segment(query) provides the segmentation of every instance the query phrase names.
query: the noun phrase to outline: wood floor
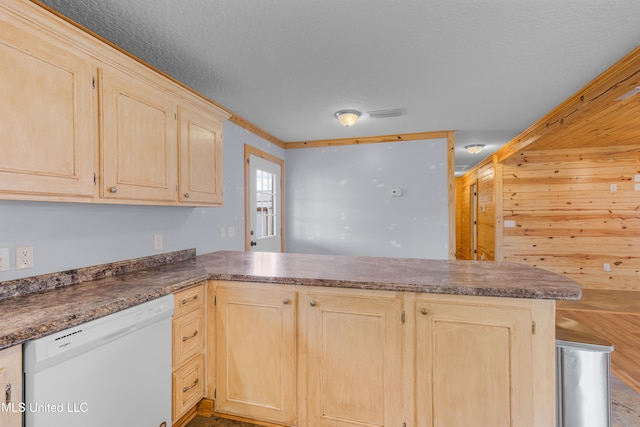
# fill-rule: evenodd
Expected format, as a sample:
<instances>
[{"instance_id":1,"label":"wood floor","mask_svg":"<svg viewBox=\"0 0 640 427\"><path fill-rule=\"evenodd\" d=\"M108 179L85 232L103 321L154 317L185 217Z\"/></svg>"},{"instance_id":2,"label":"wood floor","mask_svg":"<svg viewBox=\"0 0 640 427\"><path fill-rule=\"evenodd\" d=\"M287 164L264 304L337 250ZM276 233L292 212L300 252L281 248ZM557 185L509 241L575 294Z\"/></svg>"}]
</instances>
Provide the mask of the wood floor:
<instances>
[{"instance_id":1,"label":"wood floor","mask_svg":"<svg viewBox=\"0 0 640 427\"><path fill-rule=\"evenodd\" d=\"M614 345L614 350L611 356L611 371L636 392L640 393L640 292L632 291L590 290L586 289L580 302L557 302L557 316L572 319L591 329L607 341Z\"/></svg>"}]
</instances>

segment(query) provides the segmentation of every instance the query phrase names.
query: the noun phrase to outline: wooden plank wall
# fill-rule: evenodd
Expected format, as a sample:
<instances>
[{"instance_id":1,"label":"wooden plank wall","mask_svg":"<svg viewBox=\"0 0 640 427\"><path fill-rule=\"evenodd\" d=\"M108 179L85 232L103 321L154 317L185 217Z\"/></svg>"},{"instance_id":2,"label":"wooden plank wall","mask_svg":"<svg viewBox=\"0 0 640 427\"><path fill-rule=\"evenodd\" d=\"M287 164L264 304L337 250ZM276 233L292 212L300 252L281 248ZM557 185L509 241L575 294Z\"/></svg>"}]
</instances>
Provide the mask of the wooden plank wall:
<instances>
[{"instance_id":1,"label":"wooden plank wall","mask_svg":"<svg viewBox=\"0 0 640 427\"><path fill-rule=\"evenodd\" d=\"M635 174L640 174L640 146L610 147L525 152L505 161L503 169L503 186L504 220L514 220L515 228L504 228L504 260L538 266L570 277L588 289L627 289L640 290L640 188L636 190ZM604 263L610 264L611 272L604 272Z\"/></svg>"},{"instance_id":2,"label":"wooden plank wall","mask_svg":"<svg viewBox=\"0 0 640 427\"><path fill-rule=\"evenodd\" d=\"M465 175L456 179L456 259L465 260L473 259L472 247L471 206L472 197L470 192L472 184L477 184L477 259L491 261L495 259L495 238L496 204L494 185L494 175L495 165L490 161L484 163Z\"/></svg>"},{"instance_id":3,"label":"wooden plank wall","mask_svg":"<svg viewBox=\"0 0 640 427\"><path fill-rule=\"evenodd\" d=\"M496 204L494 186L494 163L489 163L481 166L478 170L477 180L478 206L478 213L477 260L490 261L495 260L495 236Z\"/></svg>"},{"instance_id":4,"label":"wooden plank wall","mask_svg":"<svg viewBox=\"0 0 640 427\"><path fill-rule=\"evenodd\" d=\"M456 201L456 259L463 260L467 260L472 259L470 236L471 230L469 221L470 215L470 199L469 192L470 186L475 180L475 173L471 174L467 174L463 176L455 179Z\"/></svg>"}]
</instances>

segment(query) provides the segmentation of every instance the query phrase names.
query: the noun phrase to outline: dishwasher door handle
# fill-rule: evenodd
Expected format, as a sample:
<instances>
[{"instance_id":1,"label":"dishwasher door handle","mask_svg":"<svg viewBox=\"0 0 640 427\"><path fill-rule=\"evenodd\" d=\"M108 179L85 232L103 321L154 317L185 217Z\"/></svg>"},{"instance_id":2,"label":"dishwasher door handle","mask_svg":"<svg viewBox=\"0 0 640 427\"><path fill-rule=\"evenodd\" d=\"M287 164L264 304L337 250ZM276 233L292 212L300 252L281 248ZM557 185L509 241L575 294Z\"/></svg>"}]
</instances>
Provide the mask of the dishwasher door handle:
<instances>
[{"instance_id":1,"label":"dishwasher door handle","mask_svg":"<svg viewBox=\"0 0 640 427\"><path fill-rule=\"evenodd\" d=\"M112 341L120 337L128 334L136 330L137 329L137 325L131 325L131 326L124 328L110 334L104 336L102 341L105 343L108 342Z\"/></svg>"}]
</instances>

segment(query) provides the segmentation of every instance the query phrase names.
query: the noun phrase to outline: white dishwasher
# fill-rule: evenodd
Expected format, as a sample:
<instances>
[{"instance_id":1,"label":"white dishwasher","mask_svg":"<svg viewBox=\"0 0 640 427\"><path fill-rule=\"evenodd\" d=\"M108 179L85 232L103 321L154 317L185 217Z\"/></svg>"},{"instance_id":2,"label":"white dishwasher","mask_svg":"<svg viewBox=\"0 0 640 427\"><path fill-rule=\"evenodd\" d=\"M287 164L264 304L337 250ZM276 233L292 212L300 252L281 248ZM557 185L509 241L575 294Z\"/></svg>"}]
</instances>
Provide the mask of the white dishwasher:
<instances>
[{"instance_id":1,"label":"white dishwasher","mask_svg":"<svg viewBox=\"0 0 640 427\"><path fill-rule=\"evenodd\" d=\"M24 419L26 427L104 427L108 426L133 427L163 427L171 425L171 318L174 308L172 295L168 295L39 339L26 342L23 347L25 383Z\"/></svg>"}]
</instances>

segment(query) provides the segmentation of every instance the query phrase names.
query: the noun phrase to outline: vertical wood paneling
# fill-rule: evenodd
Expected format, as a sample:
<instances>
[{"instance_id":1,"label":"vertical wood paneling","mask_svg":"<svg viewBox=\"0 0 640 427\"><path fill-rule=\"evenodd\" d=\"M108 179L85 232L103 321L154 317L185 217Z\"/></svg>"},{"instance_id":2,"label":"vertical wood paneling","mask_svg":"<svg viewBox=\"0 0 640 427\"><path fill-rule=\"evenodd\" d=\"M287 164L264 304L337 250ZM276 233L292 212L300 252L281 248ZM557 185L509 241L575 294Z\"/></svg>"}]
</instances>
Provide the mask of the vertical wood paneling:
<instances>
[{"instance_id":1,"label":"vertical wood paneling","mask_svg":"<svg viewBox=\"0 0 640 427\"><path fill-rule=\"evenodd\" d=\"M505 162L503 184L504 220L515 220L515 228L504 228L504 259L537 266L566 275L586 288L615 289L640 289L640 190L636 190L635 174L640 174L640 146L627 147L540 151L523 153ZM605 272L604 263L610 266L611 272Z\"/></svg>"},{"instance_id":2,"label":"vertical wood paneling","mask_svg":"<svg viewBox=\"0 0 640 427\"><path fill-rule=\"evenodd\" d=\"M495 174L496 166L492 158L463 176L456 179L456 210L457 214L456 223L456 228L457 245L456 258L462 260L473 260L471 204L472 199L471 186L477 183L477 204L476 208L477 216L477 260L495 261L496 209L496 187Z\"/></svg>"},{"instance_id":3,"label":"vertical wood paneling","mask_svg":"<svg viewBox=\"0 0 640 427\"><path fill-rule=\"evenodd\" d=\"M479 168L477 177L478 207L478 238L477 259L482 260L491 261L495 259L495 228L496 206L496 200L494 188L494 167L493 163L487 163Z\"/></svg>"},{"instance_id":4,"label":"vertical wood paneling","mask_svg":"<svg viewBox=\"0 0 640 427\"><path fill-rule=\"evenodd\" d=\"M456 234L457 238L456 259L463 260L469 260L473 259L471 244L471 226L470 222L471 208L470 203L471 199L470 194L470 186L476 182L476 175L474 171L456 179L456 200L457 224Z\"/></svg>"}]
</instances>

